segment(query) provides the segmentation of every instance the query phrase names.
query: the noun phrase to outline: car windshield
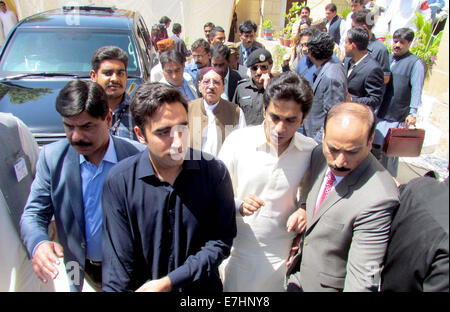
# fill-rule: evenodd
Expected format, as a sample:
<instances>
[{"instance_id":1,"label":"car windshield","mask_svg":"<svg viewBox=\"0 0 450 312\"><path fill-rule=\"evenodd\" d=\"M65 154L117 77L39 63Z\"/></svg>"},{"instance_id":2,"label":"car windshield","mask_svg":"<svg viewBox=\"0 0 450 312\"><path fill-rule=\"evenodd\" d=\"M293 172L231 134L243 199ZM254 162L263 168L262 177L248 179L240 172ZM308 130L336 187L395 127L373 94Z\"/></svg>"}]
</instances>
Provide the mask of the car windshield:
<instances>
[{"instance_id":1,"label":"car windshield","mask_svg":"<svg viewBox=\"0 0 450 312\"><path fill-rule=\"evenodd\" d=\"M52 73L69 73L87 77L91 68L91 59L95 51L101 46L112 45L118 46L128 53L129 58L127 70L129 76L140 76L136 53L133 42L129 33L125 31L113 30L106 30L71 28L61 28L41 29L18 29L12 38L5 50L0 64L0 76L3 77L25 73L41 72Z\"/></svg>"}]
</instances>

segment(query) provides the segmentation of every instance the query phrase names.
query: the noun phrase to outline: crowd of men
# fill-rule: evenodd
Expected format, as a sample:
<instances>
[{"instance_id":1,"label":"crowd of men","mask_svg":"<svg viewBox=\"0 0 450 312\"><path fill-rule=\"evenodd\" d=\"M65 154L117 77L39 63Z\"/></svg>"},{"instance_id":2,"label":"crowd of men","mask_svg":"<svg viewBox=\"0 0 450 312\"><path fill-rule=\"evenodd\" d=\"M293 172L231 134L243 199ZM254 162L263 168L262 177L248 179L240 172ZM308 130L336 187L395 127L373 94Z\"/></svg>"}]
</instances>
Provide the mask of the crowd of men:
<instances>
[{"instance_id":1,"label":"crowd of men","mask_svg":"<svg viewBox=\"0 0 450 312\"><path fill-rule=\"evenodd\" d=\"M82 291L86 283L96 291L168 291L199 292L238 291L449 291L448 252L448 179L443 183L426 177L397 187L395 162L380 151L388 127L414 125L423 82L423 65L409 50L415 33L406 27L394 31L392 54L373 37L367 16L371 12L361 7L353 11L350 28L342 35L333 26L335 7L332 3L326 9L326 28L299 24L298 61L294 68L278 75L272 75L273 55L256 40L257 25L248 19L239 25L240 43L227 43L224 29L211 23L204 24L205 38L197 39L188 50L180 37L181 25L174 22L172 38L167 33L171 20L165 16L154 30L159 62L152 70L151 81L138 87L132 96L126 93L128 55L116 46L98 48L92 58L91 81L73 80L62 89L54 106L61 116L67 138L38 148L26 126L10 114L0 114L0 141L3 147L5 174L0 179L2 212L10 212L12 222L0 228L9 232L8 252L1 251L1 257L9 257L9 266L0 268L2 284L14 266L18 276L14 290L40 290L62 274L67 274L70 291ZM343 38L346 57L343 62L332 53ZM48 232L54 222L57 239ZM66 272L57 269L63 260Z\"/></svg>"}]
</instances>

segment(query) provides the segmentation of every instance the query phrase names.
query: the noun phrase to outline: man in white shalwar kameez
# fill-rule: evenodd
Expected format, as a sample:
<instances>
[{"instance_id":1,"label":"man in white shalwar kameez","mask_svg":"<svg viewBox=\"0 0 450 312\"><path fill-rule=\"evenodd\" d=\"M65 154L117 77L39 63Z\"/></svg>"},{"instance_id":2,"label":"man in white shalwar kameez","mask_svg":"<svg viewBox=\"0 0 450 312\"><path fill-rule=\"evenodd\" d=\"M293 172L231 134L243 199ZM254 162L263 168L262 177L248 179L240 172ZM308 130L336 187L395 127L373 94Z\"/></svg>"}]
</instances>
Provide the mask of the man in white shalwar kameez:
<instances>
[{"instance_id":1,"label":"man in white shalwar kameez","mask_svg":"<svg viewBox=\"0 0 450 312\"><path fill-rule=\"evenodd\" d=\"M289 72L271 79L264 95L264 120L263 124L234 131L226 138L218 157L224 162L228 169L232 180L236 203L237 235L233 243L230 256L222 264L220 269L224 285L224 291L244 291L248 292L265 291L284 291L288 259L295 250L291 248L293 242L304 229L306 223L305 210L298 207L297 194L302 177L308 171L311 152L316 145L315 141L302 135L296 131L303 122L311 107L313 96L313 92L307 81L294 72Z\"/></svg>"}]
</instances>

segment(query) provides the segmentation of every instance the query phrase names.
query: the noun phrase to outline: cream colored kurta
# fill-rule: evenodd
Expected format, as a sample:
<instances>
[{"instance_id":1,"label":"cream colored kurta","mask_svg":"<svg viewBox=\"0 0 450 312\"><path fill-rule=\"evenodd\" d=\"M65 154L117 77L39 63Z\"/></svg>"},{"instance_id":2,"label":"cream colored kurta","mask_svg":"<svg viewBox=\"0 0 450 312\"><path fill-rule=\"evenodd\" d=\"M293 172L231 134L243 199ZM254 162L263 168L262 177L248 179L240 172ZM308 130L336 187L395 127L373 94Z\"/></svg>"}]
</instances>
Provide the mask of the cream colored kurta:
<instances>
[{"instance_id":1,"label":"cream colored kurta","mask_svg":"<svg viewBox=\"0 0 450 312\"><path fill-rule=\"evenodd\" d=\"M223 262L220 268L224 284L224 291L284 291L286 262L296 232L286 232L286 224L289 217L297 208L297 193L301 179L307 171L309 167L311 152L316 145L315 141L300 134L296 133L287 149L278 157L276 151L267 141L263 125L260 125L237 130L230 134L225 141L218 156L226 165L231 176L237 207L250 194L254 194L265 202L265 206L257 210L253 215L243 217L236 211L237 235L233 243L230 257Z\"/></svg>"}]
</instances>

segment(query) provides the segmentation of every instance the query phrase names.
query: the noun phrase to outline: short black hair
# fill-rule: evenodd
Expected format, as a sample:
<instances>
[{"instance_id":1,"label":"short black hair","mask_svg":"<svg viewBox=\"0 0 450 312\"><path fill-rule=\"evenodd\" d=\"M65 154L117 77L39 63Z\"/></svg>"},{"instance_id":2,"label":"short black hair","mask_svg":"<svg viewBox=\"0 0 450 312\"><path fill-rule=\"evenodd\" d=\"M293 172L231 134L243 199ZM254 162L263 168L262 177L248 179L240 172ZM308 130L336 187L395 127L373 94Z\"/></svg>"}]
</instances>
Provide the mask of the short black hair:
<instances>
[{"instance_id":1,"label":"short black hair","mask_svg":"<svg viewBox=\"0 0 450 312\"><path fill-rule=\"evenodd\" d=\"M208 22L204 24L203 28L208 27L215 27L214 23L210 22Z\"/></svg>"},{"instance_id":2,"label":"short black hair","mask_svg":"<svg viewBox=\"0 0 450 312\"><path fill-rule=\"evenodd\" d=\"M331 107L331 108L326 115L324 120L324 124L323 128L325 133L327 122L334 117L339 115L343 113L351 113L349 114L359 117L357 118L362 118L366 119L369 126L368 143L373 135L374 135L376 126L376 116L373 110L373 108L365 104L357 103L341 102ZM348 107L350 104L354 104L354 106L359 106L366 109L368 114L365 114L359 110L355 107Z\"/></svg>"},{"instance_id":3,"label":"short black hair","mask_svg":"<svg viewBox=\"0 0 450 312\"><path fill-rule=\"evenodd\" d=\"M217 32L221 32L225 33L225 30L220 26L216 26L214 27L213 27L209 34L209 38L213 38L215 37Z\"/></svg>"},{"instance_id":4,"label":"short black hair","mask_svg":"<svg viewBox=\"0 0 450 312\"><path fill-rule=\"evenodd\" d=\"M328 10L332 12L336 12L337 10L337 8L335 4L334 3L330 3L325 6L325 10Z\"/></svg>"},{"instance_id":5,"label":"short black hair","mask_svg":"<svg viewBox=\"0 0 450 312\"><path fill-rule=\"evenodd\" d=\"M303 114L303 118L305 119L311 108L313 100L313 91L308 81L304 78L295 72L289 71L276 76L271 79L268 86L263 95L264 109L267 109L271 101L292 100L301 106L301 110Z\"/></svg>"},{"instance_id":6,"label":"short black hair","mask_svg":"<svg viewBox=\"0 0 450 312\"><path fill-rule=\"evenodd\" d=\"M372 29L374 25L374 15L370 10L366 9L361 9L353 13L351 17L353 21L359 25L364 25L368 27L366 28Z\"/></svg>"},{"instance_id":7,"label":"short black hair","mask_svg":"<svg viewBox=\"0 0 450 312\"><path fill-rule=\"evenodd\" d=\"M355 3L359 2L360 5L363 5L364 4L364 0L350 0L350 2Z\"/></svg>"},{"instance_id":8,"label":"short black hair","mask_svg":"<svg viewBox=\"0 0 450 312\"><path fill-rule=\"evenodd\" d=\"M212 59L219 56L219 57L221 56L225 58L228 62L231 53L229 48L225 45L220 43L217 43L212 46L210 56L211 54L211 59Z\"/></svg>"},{"instance_id":9,"label":"short black hair","mask_svg":"<svg viewBox=\"0 0 450 312\"><path fill-rule=\"evenodd\" d=\"M302 8L301 6L300 12L304 9L306 9L310 14L311 11L309 7L307 6L303 6Z\"/></svg>"},{"instance_id":10,"label":"short black hair","mask_svg":"<svg viewBox=\"0 0 450 312\"><path fill-rule=\"evenodd\" d=\"M164 67L167 63L174 62L180 65L184 66L186 59L184 55L178 51L174 50L169 50L171 51L166 51L162 53L161 54L159 60L163 69L164 69Z\"/></svg>"},{"instance_id":11,"label":"short black hair","mask_svg":"<svg viewBox=\"0 0 450 312\"><path fill-rule=\"evenodd\" d=\"M257 32L257 24L250 20L244 20L239 26L239 32L242 33L248 33L253 32L251 31Z\"/></svg>"},{"instance_id":12,"label":"short black hair","mask_svg":"<svg viewBox=\"0 0 450 312\"><path fill-rule=\"evenodd\" d=\"M316 30L316 29L309 27L311 28L307 28L300 31L299 35L299 39L303 37L303 36L307 36L311 37Z\"/></svg>"},{"instance_id":13,"label":"short black hair","mask_svg":"<svg viewBox=\"0 0 450 312\"><path fill-rule=\"evenodd\" d=\"M161 24L165 24L172 21L171 20L169 17L165 16L164 16L160 18L159 23Z\"/></svg>"},{"instance_id":14,"label":"short black hair","mask_svg":"<svg viewBox=\"0 0 450 312\"><path fill-rule=\"evenodd\" d=\"M105 119L109 111L108 100L107 96L103 88L95 82L76 79L67 83L59 93L56 99L55 106L58 113L63 117L72 117L80 114L86 111L91 117Z\"/></svg>"},{"instance_id":15,"label":"short black hair","mask_svg":"<svg viewBox=\"0 0 450 312\"><path fill-rule=\"evenodd\" d=\"M182 29L182 28L181 24L177 23L174 23L172 27L172 33L176 34L177 35L181 33Z\"/></svg>"},{"instance_id":16,"label":"short black hair","mask_svg":"<svg viewBox=\"0 0 450 312\"><path fill-rule=\"evenodd\" d=\"M116 60L121 61L124 65L126 70L128 63L128 57L127 53L120 48L116 46L104 46L97 49L92 58L91 63L92 68L96 73L100 67L101 63L106 60Z\"/></svg>"},{"instance_id":17,"label":"short black hair","mask_svg":"<svg viewBox=\"0 0 450 312\"><path fill-rule=\"evenodd\" d=\"M191 49L192 51L197 49L199 48L203 48L208 54L210 51L210 43L204 39L202 38L195 40L191 47Z\"/></svg>"},{"instance_id":18,"label":"short black hair","mask_svg":"<svg viewBox=\"0 0 450 312\"><path fill-rule=\"evenodd\" d=\"M393 35L393 39L403 39L409 41L407 42L412 42L414 38L415 34L413 30L409 28L400 28L396 30Z\"/></svg>"},{"instance_id":19,"label":"short black hair","mask_svg":"<svg viewBox=\"0 0 450 312\"><path fill-rule=\"evenodd\" d=\"M167 103L180 102L188 113L188 103L187 101L178 89L162 83L152 83L146 82L138 87L131 100L130 110L134 119L135 123L144 134L145 125L149 118L151 118L157 109Z\"/></svg>"},{"instance_id":20,"label":"short black hair","mask_svg":"<svg viewBox=\"0 0 450 312\"><path fill-rule=\"evenodd\" d=\"M366 50L369 42L369 32L364 27L360 26L352 28L347 32L347 36L350 43L355 43L356 46L358 50L363 51L361 50Z\"/></svg>"},{"instance_id":21,"label":"short black hair","mask_svg":"<svg viewBox=\"0 0 450 312\"><path fill-rule=\"evenodd\" d=\"M314 30L312 35L309 39L306 45L307 45L309 52L315 59L320 60L327 60L332 57L335 44L334 39L327 33L318 30Z\"/></svg>"}]
</instances>

